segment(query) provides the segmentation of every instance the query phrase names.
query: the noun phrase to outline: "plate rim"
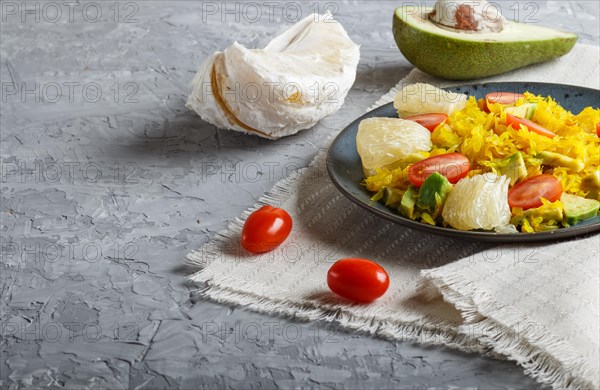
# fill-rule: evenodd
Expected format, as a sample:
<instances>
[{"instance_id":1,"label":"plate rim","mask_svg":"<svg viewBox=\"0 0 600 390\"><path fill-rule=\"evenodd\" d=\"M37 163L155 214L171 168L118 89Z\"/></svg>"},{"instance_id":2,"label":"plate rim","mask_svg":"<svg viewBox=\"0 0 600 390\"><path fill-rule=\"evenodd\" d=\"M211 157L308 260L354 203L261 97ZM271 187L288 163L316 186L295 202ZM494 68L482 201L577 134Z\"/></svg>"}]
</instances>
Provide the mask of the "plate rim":
<instances>
[{"instance_id":1,"label":"plate rim","mask_svg":"<svg viewBox=\"0 0 600 390\"><path fill-rule=\"evenodd\" d=\"M392 209L387 213L369 205L348 192L339 180L334 172L333 152L336 145L350 128L356 125L366 117L372 117L375 111L387 109L394 103L390 102L370 110L354 120L342 129L334 138L328 148L326 158L326 167L330 179L338 191L355 204L373 214L385 220L405 226L412 229L438 235L461 239L471 238L478 241L499 242L534 242L553 241L570 238L592 235L600 230L600 221L581 225L575 225L565 229L558 229L545 232L523 233L501 233L481 231L466 231L450 228L430 225L409 219L398 214L392 214ZM444 88L448 89L452 88L477 87L489 85L510 85L514 88L515 84L532 84L553 87L570 87L600 94L600 90L573 85L553 83L514 81L516 82L491 82L456 85Z\"/></svg>"}]
</instances>

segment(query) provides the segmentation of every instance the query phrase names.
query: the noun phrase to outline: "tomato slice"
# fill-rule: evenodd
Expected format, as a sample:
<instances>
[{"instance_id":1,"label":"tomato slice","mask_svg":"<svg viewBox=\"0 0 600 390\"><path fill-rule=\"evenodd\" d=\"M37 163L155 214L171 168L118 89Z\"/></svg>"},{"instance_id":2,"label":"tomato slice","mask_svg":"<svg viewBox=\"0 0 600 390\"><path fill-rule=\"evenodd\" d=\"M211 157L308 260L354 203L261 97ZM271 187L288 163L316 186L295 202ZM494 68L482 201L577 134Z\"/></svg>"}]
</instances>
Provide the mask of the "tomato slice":
<instances>
[{"instance_id":1,"label":"tomato slice","mask_svg":"<svg viewBox=\"0 0 600 390\"><path fill-rule=\"evenodd\" d=\"M248 251L252 253L263 253L271 250L283 243L290 233L292 228L292 220L289 214L285 210L269 206L264 206L251 214L244 223L241 240L242 246Z\"/></svg>"},{"instance_id":2,"label":"tomato slice","mask_svg":"<svg viewBox=\"0 0 600 390\"><path fill-rule=\"evenodd\" d=\"M448 115L441 113L429 113L427 114L423 114L411 116L403 119L408 120L414 121L414 122L418 123L426 128L431 132L433 132L437 126L444 122L448 117Z\"/></svg>"},{"instance_id":3,"label":"tomato slice","mask_svg":"<svg viewBox=\"0 0 600 390\"><path fill-rule=\"evenodd\" d=\"M600 137L600 121L598 124L597 122L596 128L597 136Z\"/></svg>"},{"instance_id":4,"label":"tomato slice","mask_svg":"<svg viewBox=\"0 0 600 390\"><path fill-rule=\"evenodd\" d=\"M524 95L519 93L507 92L495 92L485 95L486 102L506 105L513 104L519 99L524 97Z\"/></svg>"},{"instance_id":5,"label":"tomato slice","mask_svg":"<svg viewBox=\"0 0 600 390\"><path fill-rule=\"evenodd\" d=\"M542 174L526 180L514 186L508 193L508 201L510 208L519 207L525 210L539 207L543 205L541 198L544 198L551 202L558 200L562 196L563 188L561 182L553 176L548 174Z\"/></svg>"},{"instance_id":6,"label":"tomato slice","mask_svg":"<svg viewBox=\"0 0 600 390\"><path fill-rule=\"evenodd\" d=\"M330 289L335 293L343 297L356 302L363 303L371 302L385 294L390 284L389 276L383 267L372 261L366 259L356 258L345 258L337 261L329 270L327 276L327 283Z\"/></svg>"},{"instance_id":7,"label":"tomato slice","mask_svg":"<svg viewBox=\"0 0 600 390\"><path fill-rule=\"evenodd\" d=\"M450 153L431 157L414 164L408 169L408 177L410 182L416 187L420 187L428 177L435 172L437 172L444 176L453 184L457 182L462 178L466 177L470 170L470 163L467 157L459 153Z\"/></svg>"},{"instance_id":8,"label":"tomato slice","mask_svg":"<svg viewBox=\"0 0 600 390\"><path fill-rule=\"evenodd\" d=\"M520 129L520 125L527 127L529 131L551 138L558 136L555 133L541 126L530 120L524 118L520 118L513 115L506 113L506 121L507 125L511 126L515 129Z\"/></svg>"}]
</instances>

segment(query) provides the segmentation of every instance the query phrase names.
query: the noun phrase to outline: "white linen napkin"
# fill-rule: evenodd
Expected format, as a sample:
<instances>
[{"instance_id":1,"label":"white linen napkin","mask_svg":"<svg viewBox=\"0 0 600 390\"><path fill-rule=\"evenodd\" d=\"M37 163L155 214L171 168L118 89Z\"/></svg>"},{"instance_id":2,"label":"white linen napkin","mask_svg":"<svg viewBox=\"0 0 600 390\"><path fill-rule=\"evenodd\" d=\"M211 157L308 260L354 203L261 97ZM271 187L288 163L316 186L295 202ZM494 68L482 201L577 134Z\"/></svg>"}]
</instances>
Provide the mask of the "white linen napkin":
<instances>
[{"instance_id":1,"label":"white linen napkin","mask_svg":"<svg viewBox=\"0 0 600 390\"><path fill-rule=\"evenodd\" d=\"M201 268L189 278L203 285L199 292L203 297L227 304L242 305L252 310L275 315L287 315L302 319L334 321L343 327L367 332L381 337L444 345L512 360L523 367L527 374L555 388L599 388L599 289L600 235L553 244L495 246L455 240L423 233L385 221L355 206L335 189L327 174L323 149L308 167L281 181L252 208L248 210L212 241L187 256L188 263ZM375 260L387 270L391 280L390 288L383 297L369 305L350 304L327 290L326 272L336 260L347 257L362 257ZM525 81L552 82L600 88L600 47L578 44L570 54L560 59L481 81ZM244 219L263 204L269 204L287 209L294 221L293 231L287 241L274 251L261 255L248 255L239 244ZM426 82L444 87L450 85L414 69L407 77L377 102L376 106L390 102L403 83Z\"/></svg>"}]
</instances>

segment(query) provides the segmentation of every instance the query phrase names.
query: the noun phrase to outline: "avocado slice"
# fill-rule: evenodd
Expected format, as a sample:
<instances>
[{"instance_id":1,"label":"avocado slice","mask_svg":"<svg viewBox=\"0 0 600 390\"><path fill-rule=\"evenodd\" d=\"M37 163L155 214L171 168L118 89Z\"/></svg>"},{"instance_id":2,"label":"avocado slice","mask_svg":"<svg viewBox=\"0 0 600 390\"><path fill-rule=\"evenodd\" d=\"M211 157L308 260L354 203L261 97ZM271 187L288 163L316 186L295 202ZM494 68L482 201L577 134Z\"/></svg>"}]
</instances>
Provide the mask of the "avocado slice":
<instances>
[{"instance_id":1,"label":"avocado slice","mask_svg":"<svg viewBox=\"0 0 600 390\"><path fill-rule=\"evenodd\" d=\"M466 33L462 31L438 26L428 18L433 8L415 4L396 8L393 20L393 32L398 47L407 60L423 71L432 75L453 80L465 80L485 77L503 73L532 64L550 60L568 53L573 47L578 39L577 35L537 25L505 21L504 29L499 32L474 32Z\"/></svg>"},{"instance_id":2,"label":"avocado slice","mask_svg":"<svg viewBox=\"0 0 600 390\"><path fill-rule=\"evenodd\" d=\"M554 166L561 166L566 167L576 172L580 172L585 168L585 164L580 160L569 157L556 152L543 151L538 154L537 157L542 159L543 164Z\"/></svg>"},{"instance_id":3,"label":"avocado slice","mask_svg":"<svg viewBox=\"0 0 600 390\"><path fill-rule=\"evenodd\" d=\"M563 213L560 209L556 208L552 208L541 206L540 207L524 211L523 214L515 217L511 221L511 223L519 224L522 220L530 217L535 218L541 218L545 221L553 220L560 221L563 219Z\"/></svg>"},{"instance_id":4,"label":"avocado slice","mask_svg":"<svg viewBox=\"0 0 600 390\"><path fill-rule=\"evenodd\" d=\"M402 215L411 219L414 219L414 212L416 203L418 197L419 189L411 185L404 194L402 198L399 210Z\"/></svg>"},{"instance_id":5,"label":"avocado slice","mask_svg":"<svg viewBox=\"0 0 600 390\"><path fill-rule=\"evenodd\" d=\"M596 216L600 207L600 203L597 200L584 198L579 196L563 193L560 199L564 206L564 212L566 221L569 225L573 225Z\"/></svg>"},{"instance_id":6,"label":"avocado slice","mask_svg":"<svg viewBox=\"0 0 600 390\"><path fill-rule=\"evenodd\" d=\"M381 199L385 206L393 208L398 208L403 197L403 191L395 188L389 187L384 187L383 191L383 195Z\"/></svg>"},{"instance_id":7,"label":"avocado slice","mask_svg":"<svg viewBox=\"0 0 600 390\"><path fill-rule=\"evenodd\" d=\"M541 218L545 223L541 224L540 227L543 230L552 230L559 227L556 225L551 225L546 222L554 221L560 223L563 221L563 212L562 208L551 207L553 205L543 205L533 209L529 209L519 214L512 217L510 223L516 226L520 225L526 220L532 221L532 219Z\"/></svg>"},{"instance_id":8,"label":"avocado slice","mask_svg":"<svg viewBox=\"0 0 600 390\"><path fill-rule=\"evenodd\" d=\"M500 172L500 176L505 175L510 179L510 186L514 185L520 180L527 176L527 168L525 163L521 152L516 152L516 153L502 160L499 167Z\"/></svg>"},{"instance_id":9,"label":"avocado slice","mask_svg":"<svg viewBox=\"0 0 600 390\"><path fill-rule=\"evenodd\" d=\"M448 194L449 194L453 187L446 177L434 171L425 181L420 188L417 201L417 206L421 209L426 210L436 215L441 211L441 206L445 201Z\"/></svg>"},{"instance_id":10,"label":"avocado slice","mask_svg":"<svg viewBox=\"0 0 600 390\"><path fill-rule=\"evenodd\" d=\"M532 118L534 114L537 107L537 103L527 103L520 106L510 107L504 109L504 112L521 118L530 119Z\"/></svg>"},{"instance_id":11,"label":"avocado slice","mask_svg":"<svg viewBox=\"0 0 600 390\"><path fill-rule=\"evenodd\" d=\"M597 199L595 200L600 200L600 170L591 173L583 178L581 183L581 187L583 190L588 192L587 197Z\"/></svg>"}]
</instances>

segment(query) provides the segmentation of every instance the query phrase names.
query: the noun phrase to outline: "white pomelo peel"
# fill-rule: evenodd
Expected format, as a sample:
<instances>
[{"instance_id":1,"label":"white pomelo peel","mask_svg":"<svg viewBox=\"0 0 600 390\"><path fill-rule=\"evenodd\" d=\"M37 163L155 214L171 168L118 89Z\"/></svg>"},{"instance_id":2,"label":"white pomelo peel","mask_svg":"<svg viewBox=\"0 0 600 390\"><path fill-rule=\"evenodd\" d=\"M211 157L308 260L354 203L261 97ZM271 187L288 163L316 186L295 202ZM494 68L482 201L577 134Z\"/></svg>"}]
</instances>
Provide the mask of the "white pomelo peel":
<instances>
[{"instance_id":1,"label":"white pomelo peel","mask_svg":"<svg viewBox=\"0 0 600 390\"><path fill-rule=\"evenodd\" d=\"M312 127L321 119L336 112L342 105L349 90L354 82L359 58L359 47L348 36L344 28L327 13L323 15L310 15L276 37L263 49L249 49L236 42L222 52L216 52L204 61L193 80L193 90L187 101L187 107L193 110L206 121L218 127L275 139Z\"/></svg>"}]
</instances>

